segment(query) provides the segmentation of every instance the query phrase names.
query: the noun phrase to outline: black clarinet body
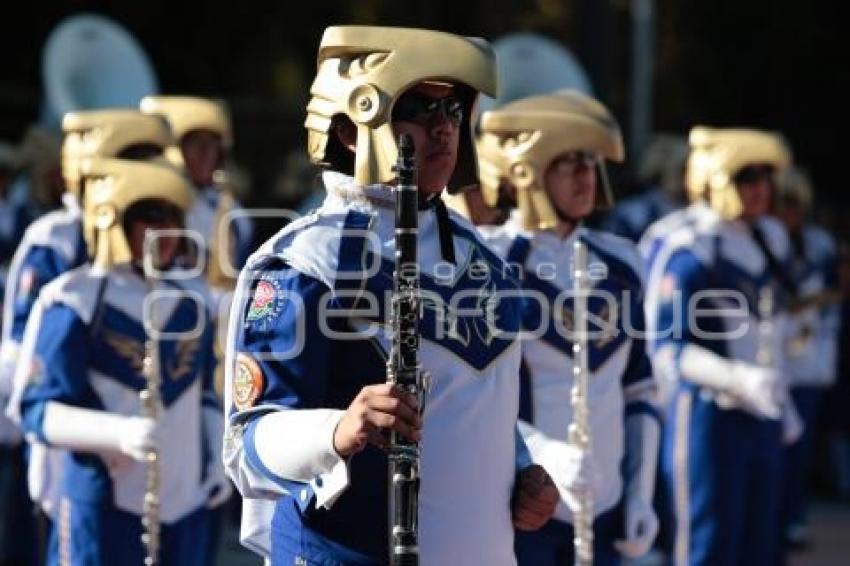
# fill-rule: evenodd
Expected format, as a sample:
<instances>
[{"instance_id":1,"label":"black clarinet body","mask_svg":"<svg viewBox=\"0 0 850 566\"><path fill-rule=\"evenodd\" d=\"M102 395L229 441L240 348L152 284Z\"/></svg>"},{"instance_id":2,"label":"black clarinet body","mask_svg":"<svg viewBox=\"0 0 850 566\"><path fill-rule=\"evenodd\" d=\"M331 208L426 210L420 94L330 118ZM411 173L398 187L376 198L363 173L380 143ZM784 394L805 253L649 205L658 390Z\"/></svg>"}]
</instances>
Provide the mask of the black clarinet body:
<instances>
[{"instance_id":1,"label":"black clarinet body","mask_svg":"<svg viewBox=\"0 0 850 566\"><path fill-rule=\"evenodd\" d=\"M417 397L421 411L424 401L426 375L422 374L418 359L419 345L419 324L421 309L417 255L418 212L419 204L413 143L411 137L403 134L399 140L399 156L396 166L397 184L394 190L396 195L394 292L392 299L392 324L393 332L391 351L387 363L387 381ZM388 518L389 524L389 561L392 566L415 566L419 564L418 532L419 445L391 431L388 452L389 496Z\"/></svg>"}]
</instances>

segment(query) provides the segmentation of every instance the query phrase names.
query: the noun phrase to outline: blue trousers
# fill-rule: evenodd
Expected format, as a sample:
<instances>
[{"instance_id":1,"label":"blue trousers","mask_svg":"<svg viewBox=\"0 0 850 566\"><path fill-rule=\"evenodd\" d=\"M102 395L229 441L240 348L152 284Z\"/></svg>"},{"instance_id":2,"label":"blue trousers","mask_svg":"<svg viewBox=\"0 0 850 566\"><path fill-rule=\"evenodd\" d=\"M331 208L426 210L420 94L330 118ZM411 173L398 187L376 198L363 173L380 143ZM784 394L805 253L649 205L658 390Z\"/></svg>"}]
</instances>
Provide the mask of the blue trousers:
<instances>
[{"instance_id":1,"label":"blue trousers","mask_svg":"<svg viewBox=\"0 0 850 566\"><path fill-rule=\"evenodd\" d=\"M145 552L141 540L142 532L141 517L115 509L112 505L80 503L66 499L62 500L52 533L48 559L48 565L101 566L144 564ZM207 566L211 563L208 555L209 539L209 511L202 507L172 525L161 524L159 566Z\"/></svg>"},{"instance_id":2,"label":"blue trousers","mask_svg":"<svg viewBox=\"0 0 850 566\"><path fill-rule=\"evenodd\" d=\"M806 521L806 507L808 499L808 476L810 468L819 401L822 389L817 387L797 387L791 390L792 397L805 428L802 436L798 441L784 450L783 481L782 527L787 528L794 525L804 525Z\"/></svg>"},{"instance_id":3,"label":"blue trousers","mask_svg":"<svg viewBox=\"0 0 850 566\"><path fill-rule=\"evenodd\" d=\"M672 401L663 440L663 469L673 505L676 524L673 561L674 565L748 566L775 565L780 558L779 525L782 449L780 423L756 418L742 411L720 409L713 400L691 386L681 386Z\"/></svg>"},{"instance_id":4,"label":"blue trousers","mask_svg":"<svg viewBox=\"0 0 850 566\"><path fill-rule=\"evenodd\" d=\"M516 531L515 536L515 550L518 566L571 566L575 563L574 548L574 530L571 524L552 519L540 529L532 532ZM619 506L595 518L593 527L594 535L594 565L599 566L618 566L622 558L613 545L614 541L622 536L623 530L622 511Z\"/></svg>"}]
</instances>

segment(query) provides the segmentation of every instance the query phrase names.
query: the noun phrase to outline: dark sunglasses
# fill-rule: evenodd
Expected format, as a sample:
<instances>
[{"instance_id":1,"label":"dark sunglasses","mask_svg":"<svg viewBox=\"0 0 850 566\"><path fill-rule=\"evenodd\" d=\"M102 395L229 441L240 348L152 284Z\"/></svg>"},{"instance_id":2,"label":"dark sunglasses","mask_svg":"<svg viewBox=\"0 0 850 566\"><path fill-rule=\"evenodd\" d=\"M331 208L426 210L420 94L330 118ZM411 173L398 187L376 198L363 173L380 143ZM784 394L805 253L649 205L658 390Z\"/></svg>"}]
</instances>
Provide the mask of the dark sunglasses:
<instances>
[{"instance_id":1,"label":"dark sunglasses","mask_svg":"<svg viewBox=\"0 0 850 566\"><path fill-rule=\"evenodd\" d=\"M753 165L744 167L737 172L733 177L733 181L736 185L745 184L753 184L763 180L771 180L775 169L768 165Z\"/></svg>"},{"instance_id":2,"label":"dark sunglasses","mask_svg":"<svg viewBox=\"0 0 850 566\"><path fill-rule=\"evenodd\" d=\"M152 201L148 200L137 204L132 207L127 216L134 221L155 225L170 224L182 225L183 213L178 207L158 201Z\"/></svg>"},{"instance_id":3,"label":"dark sunglasses","mask_svg":"<svg viewBox=\"0 0 850 566\"><path fill-rule=\"evenodd\" d=\"M405 121L426 124L432 121L440 111L457 126L462 122L464 115L464 107L462 101L453 95L442 98L434 98L419 94L409 93L404 95L395 103L392 114L393 121Z\"/></svg>"}]
</instances>

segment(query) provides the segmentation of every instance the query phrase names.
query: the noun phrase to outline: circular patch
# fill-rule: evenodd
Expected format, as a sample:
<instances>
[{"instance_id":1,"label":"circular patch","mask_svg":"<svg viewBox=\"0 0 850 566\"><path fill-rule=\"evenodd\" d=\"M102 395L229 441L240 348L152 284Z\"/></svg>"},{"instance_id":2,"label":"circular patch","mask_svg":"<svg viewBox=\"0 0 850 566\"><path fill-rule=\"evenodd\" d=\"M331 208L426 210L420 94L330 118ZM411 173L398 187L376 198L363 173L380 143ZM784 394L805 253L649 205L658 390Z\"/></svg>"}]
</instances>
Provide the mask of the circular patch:
<instances>
[{"instance_id":1,"label":"circular patch","mask_svg":"<svg viewBox=\"0 0 850 566\"><path fill-rule=\"evenodd\" d=\"M257 329L264 330L271 328L272 324L280 314L283 309L285 301L285 295L280 288L279 282L269 277L263 277L258 283L254 290L253 296L246 315L246 322Z\"/></svg>"},{"instance_id":2,"label":"circular patch","mask_svg":"<svg viewBox=\"0 0 850 566\"><path fill-rule=\"evenodd\" d=\"M245 410L251 407L259 397L264 387L264 378L261 369L256 361L251 356L241 353L237 355L233 380L232 394L234 404L238 410Z\"/></svg>"}]
</instances>

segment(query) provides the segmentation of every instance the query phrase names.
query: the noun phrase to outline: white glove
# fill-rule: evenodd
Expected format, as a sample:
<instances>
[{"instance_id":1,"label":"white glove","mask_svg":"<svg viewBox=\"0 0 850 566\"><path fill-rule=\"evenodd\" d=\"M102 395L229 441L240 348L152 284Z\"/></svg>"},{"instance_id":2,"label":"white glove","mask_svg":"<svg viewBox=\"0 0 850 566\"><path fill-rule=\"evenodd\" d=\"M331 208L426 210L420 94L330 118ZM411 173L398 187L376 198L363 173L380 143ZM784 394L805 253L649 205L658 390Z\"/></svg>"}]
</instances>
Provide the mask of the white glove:
<instances>
[{"instance_id":1,"label":"white glove","mask_svg":"<svg viewBox=\"0 0 850 566\"><path fill-rule=\"evenodd\" d=\"M146 417L124 417L124 421L119 426L120 431L119 450L139 462L145 462L149 452L157 449L161 442L161 432L157 420Z\"/></svg>"},{"instance_id":2,"label":"white glove","mask_svg":"<svg viewBox=\"0 0 850 566\"><path fill-rule=\"evenodd\" d=\"M659 522L652 506L656 476L656 467L660 434L660 426L655 418L645 413L637 412L625 417L626 449L622 468L624 473L624 504L625 526L624 539L615 541L614 545L617 551L629 558L636 558L645 554L650 549L659 529Z\"/></svg>"},{"instance_id":3,"label":"white glove","mask_svg":"<svg viewBox=\"0 0 850 566\"><path fill-rule=\"evenodd\" d=\"M782 438L783 443L787 446L795 444L802 436L805 430L805 426L797 410L794 402L789 396L784 406L784 410L782 416L783 433Z\"/></svg>"},{"instance_id":4,"label":"white glove","mask_svg":"<svg viewBox=\"0 0 850 566\"><path fill-rule=\"evenodd\" d=\"M553 479L560 492L561 497L567 504L571 511L575 512L578 507L578 502L589 489L593 493L598 493L601 488L601 479L593 460L590 455L571 444L559 442L552 442L545 449L540 462Z\"/></svg>"},{"instance_id":5,"label":"white glove","mask_svg":"<svg viewBox=\"0 0 850 566\"><path fill-rule=\"evenodd\" d=\"M114 452L122 453L140 462L146 461L147 452L157 448L160 442L160 425L154 420L149 418L120 415L99 410L86 409L53 401L47 403L42 424L42 431L46 439L51 445L75 451L91 452L95 453Z\"/></svg>"},{"instance_id":6,"label":"white glove","mask_svg":"<svg viewBox=\"0 0 850 566\"><path fill-rule=\"evenodd\" d=\"M627 498L625 508L625 538L614 542L615 549L627 558L637 558L647 553L650 549L659 529L659 522L650 502L645 501L641 496L635 496Z\"/></svg>"},{"instance_id":7,"label":"white glove","mask_svg":"<svg viewBox=\"0 0 850 566\"><path fill-rule=\"evenodd\" d=\"M759 417L777 420L781 418L783 405L787 396L787 386L781 374L774 370L739 361L725 358L705 348L690 343L683 348L679 359L680 369L682 377L692 382L706 387L718 393L718 405L725 406L721 399L732 397L731 406L737 406Z\"/></svg>"},{"instance_id":8,"label":"white glove","mask_svg":"<svg viewBox=\"0 0 850 566\"><path fill-rule=\"evenodd\" d=\"M783 410L787 397L787 386L782 375L775 370L734 361L732 365L733 374L730 380L730 393L741 401L742 408L759 417L775 420L782 418Z\"/></svg>"},{"instance_id":9,"label":"white glove","mask_svg":"<svg viewBox=\"0 0 850 566\"><path fill-rule=\"evenodd\" d=\"M534 463L541 464L557 486L561 498L573 513L577 507L578 498L588 489L598 493L601 489L601 478L591 457L571 444L548 437L529 423L522 421L518 421L517 428L526 445Z\"/></svg>"}]
</instances>

